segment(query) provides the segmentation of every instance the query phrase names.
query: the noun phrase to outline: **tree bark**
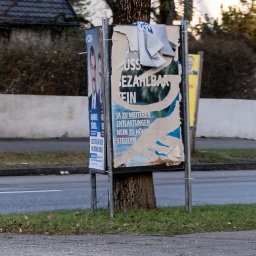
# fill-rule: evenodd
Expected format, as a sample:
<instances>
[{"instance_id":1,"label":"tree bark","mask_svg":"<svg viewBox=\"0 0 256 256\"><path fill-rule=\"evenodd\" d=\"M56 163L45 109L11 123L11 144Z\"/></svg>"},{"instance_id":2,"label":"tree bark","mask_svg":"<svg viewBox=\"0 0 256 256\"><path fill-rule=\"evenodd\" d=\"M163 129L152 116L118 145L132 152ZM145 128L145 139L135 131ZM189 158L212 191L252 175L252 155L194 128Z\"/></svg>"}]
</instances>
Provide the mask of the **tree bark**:
<instances>
[{"instance_id":1,"label":"tree bark","mask_svg":"<svg viewBox=\"0 0 256 256\"><path fill-rule=\"evenodd\" d=\"M139 21L149 22L150 20L150 13L151 1L147 0L106 0L107 3L111 9L113 13L113 24L131 24L132 22Z\"/></svg>"},{"instance_id":2,"label":"tree bark","mask_svg":"<svg viewBox=\"0 0 256 256\"><path fill-rule=\"evenodd\" d=\"M160 2L158 20L160 24L172 25L175 18L176 17L175 4L174 0L161 0Z\"/></svg>"},{"instance_id":3,"label":"tree bark","mask_svg":"<svg viewBox=\"0 0 256 256\"><path fill-rule=\"evenodd\" d=\"M168 14L166 25L172 25L174 20L175 19L177 15L176 13L175 4L174 0L169 0L169 16Z\"/></svg>"},{"instance_id":4,"label":"tree bark","mask_svg":"<svg viewBox=\"0 0 256 256\"><path fill-rule=\"evenodd\" d=\"M114 210L126 211L134 209L147 209L147 210L156 208L156 200L154 190L153 177L152 172L143 172L138 173L132 172L134 173L122 173L114 174L113 177L114 203ZM136 21L143 21L149 23L150 19L150 12L151 0L106 0L113 12L113 24L130 24Z\"/></svg>"},{"instance_id":5,"label":"tree bark","mask_svg":"<svg viewBox=\"0 0 256 256\"><path fill-rule=\"evenodd\" d=\"M184 3L184 19L190 21L192 20L193 8L193 0L185 0Z\"/></svg>"},{"instance_id":6,"label":"tree bark","mask_svg":"<svg viewBox=\"0 0 256 256\"><path fill-rule=\"evenodd\" d=\"M154 186L153 181L152 172L147 172L145 173L134 173L114 174L114 182L113 186L114 192L114 206L115 210L127 211L131 210L140 209L146 209L148 210L156 208L156 202L154 190Z\"/></svg>"}]
</instances>

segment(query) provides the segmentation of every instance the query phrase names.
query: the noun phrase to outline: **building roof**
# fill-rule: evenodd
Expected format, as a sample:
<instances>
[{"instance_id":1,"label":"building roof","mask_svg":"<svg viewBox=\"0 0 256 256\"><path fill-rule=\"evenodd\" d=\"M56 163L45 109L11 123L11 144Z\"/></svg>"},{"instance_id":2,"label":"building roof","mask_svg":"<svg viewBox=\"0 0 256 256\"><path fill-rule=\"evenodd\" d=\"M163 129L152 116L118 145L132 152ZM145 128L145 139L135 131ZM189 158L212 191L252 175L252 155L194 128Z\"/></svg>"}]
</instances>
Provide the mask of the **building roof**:
<instances>
[{"instance_id":1,"label":"building roof","mask_svg":"<svg viewBox=\"0 0 256 256\"><path fill-rule=\"evenodd\" d=\"M68 0L0 0L0 24L11 25L55 25L70 26L79 25L79 23L75 21L76 17L76 13Z\"/></svg>"}]
</instances>

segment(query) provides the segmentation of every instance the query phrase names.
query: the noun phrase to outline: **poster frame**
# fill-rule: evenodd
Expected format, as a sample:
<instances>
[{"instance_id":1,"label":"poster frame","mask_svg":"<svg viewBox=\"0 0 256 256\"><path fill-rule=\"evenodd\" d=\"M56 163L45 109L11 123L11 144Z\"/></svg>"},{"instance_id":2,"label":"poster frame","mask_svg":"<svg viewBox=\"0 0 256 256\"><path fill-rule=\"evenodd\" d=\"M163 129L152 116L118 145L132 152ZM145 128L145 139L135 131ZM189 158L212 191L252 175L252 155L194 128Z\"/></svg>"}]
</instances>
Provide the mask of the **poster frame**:
<instances>
[{"instance_id":1,"label":"poster frame","mask_svg":"<svg viewBox=\"0 0 256 256\"><path fill-rule=\"evenodd\" d=\"M180 103L181 133L184 148L185 160L178 165L174 165L168 166L164 164L151 165L145 166L119 167L114 167L113 144L113 132L111 122L112 122L111 109L108 113L109 116L107 117L110 121L108 132L108 137L111 138L111 142L108 143L108 147L111 150L107 150L108 154L111 154L110 158L112 159L108 163L108 170L111 164L112 173L134 173L145 172L168 171L184 171L187 165L186 160L188 152L187 153L185 149L187 146L188 140L186 139L187 125L187 120L189 115L185 100L188 98L188 92L187 79L183 79L187 76L187 66L184 62L187 58L186 54L184 51L184 38L183 36L184 30L182 25L170 25L175 27L179 26L180 36L179 34L180 42L178 55L179 59L179 63L181 63L182 68L181 81L179 85L181 97ZM109 25L109 31L113 32L113 27L116 25ZM110 44L109 46L112 50L112 44L111 39L109 39ZM112 105L111 97L109 100L111 106ZM109 65L111 68L111 59ZM111 50L110 53L111 57Z\"/></svg>"}]
</instances>

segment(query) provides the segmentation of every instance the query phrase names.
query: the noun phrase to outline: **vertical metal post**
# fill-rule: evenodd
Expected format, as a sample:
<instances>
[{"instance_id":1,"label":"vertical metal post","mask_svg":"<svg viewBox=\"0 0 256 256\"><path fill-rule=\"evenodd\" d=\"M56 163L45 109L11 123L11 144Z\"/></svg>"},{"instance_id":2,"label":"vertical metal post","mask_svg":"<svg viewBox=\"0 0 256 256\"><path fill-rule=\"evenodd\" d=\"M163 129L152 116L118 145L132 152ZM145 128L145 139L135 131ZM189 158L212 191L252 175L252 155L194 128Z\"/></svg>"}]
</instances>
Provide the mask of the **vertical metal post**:
<instances>
[{"instance_id":1,"label":"vertical metal post","mask_svg":"<svg viewBox=\"0 0 256 256\"><path fill-rule=\"evenodd\" d=\"M90 171L90 175L91 191L91 210L94 214L96 212L97 208L97 199L96 182L96 173L93 173L91 169Z\"/></svg>"},{"instance_id":2,"label":"vertical metal post","mask_svg":"<svg viewBox=\"0 0 256 256\"><path fill-rule=\"evenodd\" d=\"M184 119L185 139L185 193L185 202L186 210L188 213L192 212L192 200L191 179L191 162L190 143L189 110L189 100L188 77L188 67L187 63L188 51L188 45L187 40L188 42L187 29L187 21L182 19L181 23L181 27L182 47L182 63L183 97Z\"/></svg>"},{"instance_id":3,"label":"vertical metal post","mask_svg":"<svg viewBox=\"0 0 256 256\"><path fill-rule=\"evenodd\" d=\"M97 199L96 182L96 173L93 173L91 169L90 170L90 180L91 196L91 210L94 214L96 212L97 208ZM89 22L87 25L87 29L90 29L91 28L91 24ZM88 67L87 68L88 70Z\"/></svg>"},{"instance_id":4,"label":"vertical metal post","mask_svg":"<svg viewBox=\"0 0 256 256\"><path fill-rule=\"evenodd\" d=\"M109 205L110 217L113 218L114 216L114 201L113 180L113 169L112 165L113 159L112 153L113 151L112 144L111 113L112 110L111 105L111 92L110 71L110 52L109 48L108 27L108 22L107 18L102 20L103 40L103 44L104 66L104 72L105 90L106 112L106 121L107 145L107 165L108 177L109 189L108 193L109 199Z\"/></svg>"}]
</instances>

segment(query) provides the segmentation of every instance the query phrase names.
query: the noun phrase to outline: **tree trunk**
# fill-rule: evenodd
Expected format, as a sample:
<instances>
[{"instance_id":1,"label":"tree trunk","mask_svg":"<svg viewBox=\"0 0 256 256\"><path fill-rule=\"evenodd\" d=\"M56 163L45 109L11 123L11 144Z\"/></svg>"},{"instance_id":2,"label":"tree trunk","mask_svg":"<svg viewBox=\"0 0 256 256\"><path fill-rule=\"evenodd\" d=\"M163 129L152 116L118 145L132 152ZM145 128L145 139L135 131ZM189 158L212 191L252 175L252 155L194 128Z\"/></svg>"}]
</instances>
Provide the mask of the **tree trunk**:
<instances>
[{"instance_id":1,"label":"tree trunk","mask_svg":"<svg viewBox=\"0 0 256 256\"><path fill-rule=\"evenodd\" d=\"M185 0L184 3L184 19L190 21L192 20L193 6L193 0Z\"/></svg>"},{"instance_id":2,"label":"tree trunk","mask_svg":"<svg viewBox=\"0 0 256 256\"><path fill-rule=\"evenodd\" d=\"M143 172L137 173L132 173L114 174L113 177L114 203L114 209L117 210L126 211L134 209L156 209L156 200L154 190L153 177L152 172ZM114 19L114 24L130 24L135 21L143 21L149 23L150 19L150 12L151 0L106 0L112 10Z\"/></svg>"},{"instance_id":3,"label":"tree trunk","mask_svg":"<svg viewBox=\"0 0 256 256\"><path fill-rule=\"evenodd\" d=\"M176 17L176 13L175 4L174 0L169 0L169 9L170 7L169 11L169 15L168 15L166 24L168 25L172 25L174 20Z\"/></svg>"},{"instance_id":4,"label":"tree trunk","mask_svg":"<svg viewBox=\"0 0 256 256\"><path fill-rule=\"evenodd\" d=\"M162 0L160 1L159 12L159 18L158 20L160 24L172 25L175 18L176 17L175 4L174 0Z\"/></svg>"},{"instance_id":5,"label":"tree trunk","mask_svg":"<svg viewBox=\"0 0 256 256\"><path fill-rule=\"evenodd\" d=\"M147 172L145 173L132 173L118 174L114 174L114 182L113 186L114 192L114 207L116 210L127 211L137 209L156 209L156 201L154 191L154 186L153 181L152 172Z\"/></svg>"},{"instance_id":6,"label":"tree trunk","mask_svg":"<svg viewBox=\"0 0 256 256\"><path fill-rule=\"evenodd\" d=\"M113 13L113 24L131 24L132 22L139 21L149 22L150 20L150 13L151 1L149 0L106 0L107 3L111 9Z\"/></svg>"}]
</instances>

